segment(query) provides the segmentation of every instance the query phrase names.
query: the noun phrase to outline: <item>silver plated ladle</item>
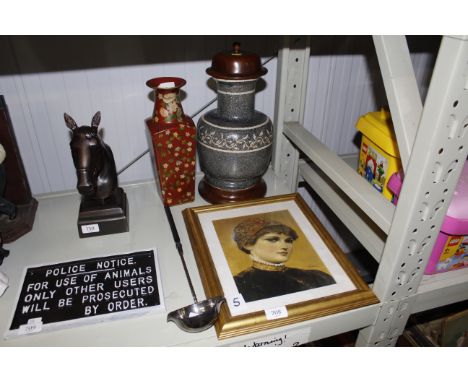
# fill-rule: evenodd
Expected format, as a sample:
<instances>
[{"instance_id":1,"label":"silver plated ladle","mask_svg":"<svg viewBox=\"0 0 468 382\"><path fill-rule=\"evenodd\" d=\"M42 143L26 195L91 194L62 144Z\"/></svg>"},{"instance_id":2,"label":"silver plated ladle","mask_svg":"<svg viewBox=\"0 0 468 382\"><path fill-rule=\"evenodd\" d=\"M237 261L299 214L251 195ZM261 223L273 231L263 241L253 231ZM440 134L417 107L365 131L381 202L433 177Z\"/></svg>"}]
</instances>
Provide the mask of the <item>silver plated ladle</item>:
<instances>
[{"instance_id":1,"label":"silver plated ladle","mask_svg":"<svg viewBox=\"0 0 468 382\"><path fill-rule=\"evenodd\" d=\"M201 332L211 327L217 319L222 303L226 300L221 296L207 299L199 302L196 295L186 263L184 258L183 249L173 217L169 206L164 206L176 247L178 251L191 292L194 302L194 303L168 313L167 318L167 322L172 321L182 330L189 332Z\"/></svg>"}]
</instances>

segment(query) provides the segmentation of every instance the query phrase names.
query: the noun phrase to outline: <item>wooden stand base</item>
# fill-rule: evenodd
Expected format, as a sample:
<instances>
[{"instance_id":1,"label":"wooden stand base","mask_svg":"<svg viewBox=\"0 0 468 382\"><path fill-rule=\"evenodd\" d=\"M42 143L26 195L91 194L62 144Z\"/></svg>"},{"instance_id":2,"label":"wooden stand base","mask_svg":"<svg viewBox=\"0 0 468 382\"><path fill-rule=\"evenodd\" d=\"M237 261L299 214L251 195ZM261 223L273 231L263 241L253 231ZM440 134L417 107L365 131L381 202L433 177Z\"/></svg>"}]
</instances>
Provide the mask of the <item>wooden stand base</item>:
<instances>
[{"instance_id":1,"label":"wooden stand base","mask_svg":"<svg viewBox=\"0 0 468 382\"><path fill-rule=\"evenodd\" d=\"M25 170L19 150L8 110L4 97L0 94L0 142L6 153L6 157L2 165L5 171L2 175L5 187L3 197L8 201L16 206L16 214L15 218L10 220L8 216L4 215L0 215L0 232L3 243L11 243L32 230L38 203L32 196Z\"/></svg>"},{"instance_id":2,"label":"wooden stand base","mask_svg":"<svg viewBox=\"0 0 468 382\"><path fill-rule=\"evenodd\" d=\"M21 204L16 206L16 217L11 220L5 215L0 215L0 230L4 244L6 243L10 243L16 240L27 233L32 230L35 218L35 216L38 204L37 199L31 198L28 204Z\"/></svg>"},{"instance_id":3,"label":"wooden stand base","mask_svg":"<svg viewBox=\"0 0 468 382\"><path fill-rule=\"evenodd\" d=\"M243 201L261 198L265 196L267 187L263 179L259 182L253 186L245 189L237 190L222 189L215 187L211 185L203 178L199 184L198 189L200 194L204 199L210 203L215 204L219 204L231 202Z\"/></svg>"},{"instance_id":4,"label":"wooden stand base","mask_svg":"<svg viewBox=\"0 0 468 382\"><path fill-rule=\"evenodd\" d=\"M107 199L104 204L96 200L86 200L81 202L78 220L78 230L80 239L81 238L126 232L129 232L128 202L125 192L121 188L117 188L113 196Z\"/></svg>"}]
</instances>

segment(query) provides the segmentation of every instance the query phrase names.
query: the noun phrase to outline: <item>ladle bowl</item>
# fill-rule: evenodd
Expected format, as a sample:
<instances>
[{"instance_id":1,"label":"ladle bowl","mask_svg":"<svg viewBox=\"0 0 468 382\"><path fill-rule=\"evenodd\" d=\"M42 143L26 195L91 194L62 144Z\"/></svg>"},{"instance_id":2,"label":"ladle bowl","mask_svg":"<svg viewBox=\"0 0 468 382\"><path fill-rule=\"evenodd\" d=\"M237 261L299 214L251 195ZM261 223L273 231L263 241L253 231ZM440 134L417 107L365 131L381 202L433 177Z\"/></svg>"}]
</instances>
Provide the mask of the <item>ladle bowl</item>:
<instances>
[{"instance_id":1,"label":"ladle bowl","mask_svg":"<svg viewBox=\"0 0 468 382\"><path fill-rule=\"evenodd\" d=\"M194 333L203 331L211 327L217 319L222 304L225 300L224 297L215 297L180 308L169 313L167 317L167 321L172 321L182 330Z\"/></svg>"},{"instance_id":2,"label":"ladle bowl","mask_svg":"<svg viewBox=\"0 0 468 382\"><path fill-rule=\"evenodd\" d=\"M182 330L189 332L200 332L207 329L212 326L218 317L221 305L225 301L224 297L220 296L212 298L199 302L196 295L185 260L182 246L172 214L169 206L165 205L164 207L175 243L177 249L183 266L184 271L193 299L194 303L171 312L167 316L167 322L172 321Z\"/></svg>"}]
</instances>

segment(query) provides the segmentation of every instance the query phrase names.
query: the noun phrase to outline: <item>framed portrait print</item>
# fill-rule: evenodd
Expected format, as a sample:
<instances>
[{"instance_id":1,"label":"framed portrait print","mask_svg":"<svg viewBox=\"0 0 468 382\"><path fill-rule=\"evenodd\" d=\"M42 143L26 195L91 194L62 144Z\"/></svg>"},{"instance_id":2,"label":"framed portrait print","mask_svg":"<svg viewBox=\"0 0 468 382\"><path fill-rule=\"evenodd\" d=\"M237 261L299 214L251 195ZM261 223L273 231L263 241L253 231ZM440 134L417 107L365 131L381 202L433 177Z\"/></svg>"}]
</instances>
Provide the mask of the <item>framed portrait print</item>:
<instances>
[{"instance_id":1,"label":"framed portrait print","mask_svg":"<svg viewBox=\"0 0 468 382\"><path fill-rule=\"evenodd\" d=\"M227 303L222 306L219 318L215 325L218 338L222 339L294 323L378 303L377 299L315 216L299 194L289 194L250 201L197 207L184 210L184 218L207 298L223 295Z\"/></svg>"}]
</instances>

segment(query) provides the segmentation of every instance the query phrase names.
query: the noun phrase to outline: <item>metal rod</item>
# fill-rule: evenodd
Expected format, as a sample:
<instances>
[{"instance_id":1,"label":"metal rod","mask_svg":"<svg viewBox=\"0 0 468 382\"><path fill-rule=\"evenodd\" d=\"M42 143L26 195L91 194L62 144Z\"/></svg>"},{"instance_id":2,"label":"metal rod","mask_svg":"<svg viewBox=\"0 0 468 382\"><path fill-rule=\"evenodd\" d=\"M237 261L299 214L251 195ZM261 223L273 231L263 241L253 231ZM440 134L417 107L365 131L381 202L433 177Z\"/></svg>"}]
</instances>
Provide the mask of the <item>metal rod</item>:
<instances>
[{"instance_id":1,"label":"metal rod","mask_svg":"<svg viewBox=\"0 0 468 382\"><path fill-rule=\"evenodd\" d=\"M149 153L149 149L147 149L135 158L121 169L117 172L117 175L119 175L124 171L135 163L145 155L148 153Z\"/></svg>"},{"instance_id":2,"label":"metal rod","mask_svg":"<svg viewBox=\"0 0 468 382\"><path fill-rule=\"evenodd\" d=\"M196 112L192 115L191 114L190 118L194 118L195 117L200 113L206 109L206 108L212 104L217 100L217 96L214 97L214 98L202 107Z\"/></svg>"},{"instance_id":3,"label":"metal rod","mask_svg":"<svg viewBox=\"0 0 468 382\"><path fill-rule=\"evenodd\" d=\"M192 282L185 260L183 252L183 248L180 239L173 217L171 210L169 206L165 205L164 207L166 214L175 243L177 249L183 266L184 270L191 292L194 302L197 303L198 301Z\"/></svg>"}]
</instances>

